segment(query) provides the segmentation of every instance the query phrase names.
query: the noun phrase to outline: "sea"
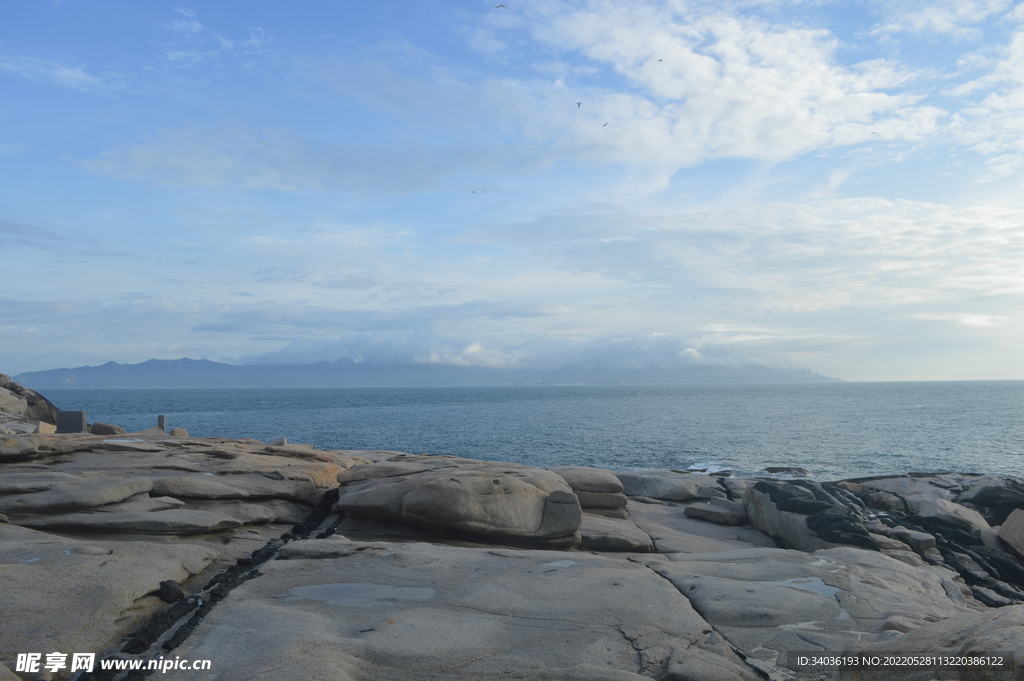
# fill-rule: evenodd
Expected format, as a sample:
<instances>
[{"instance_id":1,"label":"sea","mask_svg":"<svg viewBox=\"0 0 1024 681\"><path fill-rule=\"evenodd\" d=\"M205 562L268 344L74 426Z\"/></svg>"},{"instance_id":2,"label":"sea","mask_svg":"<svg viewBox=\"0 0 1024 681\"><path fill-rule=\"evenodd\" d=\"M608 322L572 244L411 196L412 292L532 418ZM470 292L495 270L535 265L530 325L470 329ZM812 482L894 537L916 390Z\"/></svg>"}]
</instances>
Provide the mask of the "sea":
<instances>
[{"instance_id":1,"label":"sea","mask_svg":"<svg viewBox=\"0 0 1024 681\"><path fill-rule=\"evenodd\" d=\"M654 469L728 471L735 476L764 475L767 467L797 467L821 481L916 472L961 472L1024 476L1024 381L968 381L672 386L580 385L418 388L47 389L42 392L62 410L87 410L89 422L113 423L133 432L156 426L158 413L166 416L167 427L182 427L196 437L253 438L264 442L287 436L289 443L307 443L322 449L389 450L521 463L535 466L576 465L600 467L618 471ZM800 472L774 475L808 477Z\"/></svg>"}]
</instances>

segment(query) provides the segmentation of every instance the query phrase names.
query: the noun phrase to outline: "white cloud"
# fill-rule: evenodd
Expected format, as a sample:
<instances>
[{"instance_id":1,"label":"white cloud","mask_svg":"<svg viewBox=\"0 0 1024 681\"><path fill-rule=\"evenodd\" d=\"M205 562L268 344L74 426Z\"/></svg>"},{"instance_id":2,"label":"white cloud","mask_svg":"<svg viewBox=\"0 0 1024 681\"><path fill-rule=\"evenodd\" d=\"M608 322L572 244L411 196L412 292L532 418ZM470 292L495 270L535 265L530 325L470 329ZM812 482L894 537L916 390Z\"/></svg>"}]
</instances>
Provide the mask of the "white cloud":
<instances>
[{"instance_id":1,"label":"white cloud","mask_svg":"<svg viewBox=\"0 0 1024 681\"><path fill-rule=\"evenodd\" d=\"M162 58L171 65L181 67L191 67L203 63L213 62L226 58L248 57L264 53L273 42L273 38L261 27L249 27L249 36L244 39L230 39L211 29L199 21L197 13L190 9L177 7L176 11L186 18L159 24L163 27L180 34L176 40L163 45Z\"/></svg>"},{"instance_id":2,"label":"white cloud","mask_svg":"<svg viewBox=\"0 0 1024 681\"><path fill-rule=\"evenodd\" d=\"M144 178L162 183L215 186L239 186L256 189L319 190L349 189L358 193L403 192L436 186L437 178L470 164L461 164L459 154L444 154L423 145L413 145L412 149L399 149L361 144L324 145L319 148L287 131L259 131L238 126L233 128L186 127L165 131L157 138L148 142L106 151L98 157L81 161L83 166L95 172L128 179Z\"/></svg>"},{"instance_id":3,"label":"white cloud","mask_svg":"<svg viewBox=\"0 0 1024 681\"><path fill-rule=\"evenodd\" d=\"M30 79L73 90L88 91L110 85L102 79L89 73L84 65L69 57L47 58L7 52L0 52L0 71L24 78Z\"/></svg>"},{"instance_id":4,"label":"white cloud","mask_svg":"<svg viewBox=\"0 0 1024 681\"><path fill-rule=\"evenodd\" d=\"M1006 321L1006 317L999 315L978 314L970 313L917 313L905 316L905 318L927 321L950 323L960 326L979 328L988 328L1001 326Z\"/></svg>"},{"instance_id":5,"label":"white cloud","mask_svg":"<svg viewBox=\"0 0 1024 681\"><path fill-rule=\"evenodd\" d=\"M1024 29L1018 29L1012 35L1007 45L998 50L999 57L985 75L950 90L951 94L965 96L978 93L984 98L967 106L955 115L951 122L951 131L971 149L989 157L987 161L987 172L979 174L983 180L1009 176L1024 171L1024 109Z\"/></svg>"},{"instance_id":6,"label":"white cloud","mask_svg":"<svg viewBox=\"0 0 1024 681\"><path fill-rule=\"evenodd\" d=\"M606 336L588 340L582 339L565 340L545 334L511 347L507 342L471 340L429 332L376 332L365 334L349 334L333 340L293 341L280 350L242 358L242 364L280 364L346 361L359 363L402 364L438 364L508 369L551 370L566 368L603 371L677 369L695 366L772 366L778 368L790 368L789 362L770 349L758 348L755 342L733 338L726 342L716 342L706 334L692 335L654 334L643 336ZM757 340L769 340L772 335L763 335Z\"/></svg>"},{"instance_id":7,"label":"white cloud","mask_svg":"<svg viewBox=\"0 0 1024 681\"><path fill-rule=\"evenodd\" d=\"M518 63L511 76L458 66L401 41L344 56L309 53L295 57L293 80L321 100L325 81L347 107L353 98L370 114L396 127L390 130L369 126L375 144L357 130L341 130L330 144L288 133L192 126L170 129L160 138L109 151L88 166L104 172L195 184L397 192L436 187L461 175L520 176L546 172L563 165L592 170L625 168L619 179L641 192L662 189L677 170L721 158L781 160L871 140L920 140L934 133L946 115L909 90L917 75L892 61L872 58L847 67L836 60L837 38L826 29L789 26L706 8L678 9L675 5L600 2L527 4L516 22L502 15L466 32L470 44L485 52L503 51L502 62ZM167 59L189 65L220 55L263 51L270 39L255 31L246 42L203 33L198 38L168 46ZM551 57L518 64L521 55L503 52L522 48L524 41Z\"/></svg>"},{"instance_id":8,"label":"white cloud","mask_svg":"<svg viewBox=\"0 0 1024 681\"><path fill-rule=\"evenodd\" d=\"M889 307L982 296L1018 296L1024 293L1024 212L1013 208L979 207L959 210L937 204L879 199L824 199L797 203L764 203L728 210L640 211L617 209L545 216L536 222L487 227L467 234L466 239L515 244L554 262L566 271L595 275L643 295L643 308L671 306L674 300L692 300L691 308L717 308L719 313L752 314L805 313L854 307Z\"/></svg>"},{"instance_id":9,"label":"white cloud","mask_svg":"<svg viewBox=\"0 0 1024 681\"><path fill-rule=\"evenodd\" d=\"M813 150L866 141L872 133L915 140L933 132L942 111L919 104L917 96L890 92L911 82L914 74L880 58L845 67L838 64L834 54L839 42L828 30L780 26L752 16L728 16L711 8L655 3L618 3L595 0L581 3L544 2L527 5L528 28L533 38L560 52L575 53L624 80L625 89L592 86L582 90L587 106L559 146L572 148L572 154L603 155L608 161L687 166L712 158L732 157L782 159ZM595 129L608 120L608 130Z\"/></svg>"},{"instance_id":10,"label":"white cloud","mask_svg":"<svg viewBox=\"0 0 1024 681\"><path fill-rule=\"evenodd\" d=\"M1004 14L1014 4L1008 0L887 0L879 3L884 16L883 23L872 32L877 35L908 33L931 37L938 36L960 38L979 38L981 33L977 26L995 16Z\"/></svg>"}]
</instances>

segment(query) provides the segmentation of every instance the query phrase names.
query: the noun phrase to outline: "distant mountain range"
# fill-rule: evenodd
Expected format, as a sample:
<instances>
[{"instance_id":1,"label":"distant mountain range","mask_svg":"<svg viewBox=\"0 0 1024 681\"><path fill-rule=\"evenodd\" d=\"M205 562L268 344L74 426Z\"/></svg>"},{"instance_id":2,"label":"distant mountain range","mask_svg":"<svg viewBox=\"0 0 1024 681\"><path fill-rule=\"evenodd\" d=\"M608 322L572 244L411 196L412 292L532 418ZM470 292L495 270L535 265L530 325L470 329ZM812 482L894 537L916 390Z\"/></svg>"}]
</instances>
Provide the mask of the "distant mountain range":
<instances>
[{"instance_id":1,"label":"distant mountain range","mask_svg":"<svg viewBox=\"0 0 1024 681\"><path fill-rule=\"evenodd\" d=\"M631 369L627 370L589 369L569 367L555 370L523 369L503 369L435 364L405 364L359 363L348 361L298 365L238 365L184 358L175 360L150 360L137 364L122 365L112 361L102 365L21 373L13 378L32 389L59 388L233 387L349 387L452 386L531 384L662 384L813 383L841 381L807 370L775 369L761 366L741 367L695 367L675 369Z\"/></svg>"}]
</instances>

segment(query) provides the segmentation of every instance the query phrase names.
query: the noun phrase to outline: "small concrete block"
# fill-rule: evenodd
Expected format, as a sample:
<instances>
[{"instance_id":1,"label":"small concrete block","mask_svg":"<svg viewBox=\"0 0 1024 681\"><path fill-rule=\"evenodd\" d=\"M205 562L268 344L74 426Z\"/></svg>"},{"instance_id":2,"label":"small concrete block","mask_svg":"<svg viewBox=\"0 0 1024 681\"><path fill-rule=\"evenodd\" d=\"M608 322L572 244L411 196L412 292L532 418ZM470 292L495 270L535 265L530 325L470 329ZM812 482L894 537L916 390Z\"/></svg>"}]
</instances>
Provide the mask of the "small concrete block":
<instances>
[{"instance_id":1,"label":"small concrete block","mask_svg":"<svg viewBox=\"0 0 1024 681\"><path fill-rule=\"evenodd\" d=\"M157 427L162 431L166 431L166 422L165 415L158 415L157 419L158 421Z\"/></svg>"},{"instance_id":2,"label":"small concrete block","mask_svg":"<svg viewBox=\"0 0 1024 681\"><path fill-rule=\"evenodd\" d=\"M187 430L183 428L173 428L169 430L169 435L173 437L189 437L189 434Z\"/></svg>"},{"instance_id":3,"label":"small concrete block","mask_svg":"<svg viewBox=\"0 0 1024 681\"><path fill-rule=\"evenodd\" d=\"M41 421L37 423L36 427L33 432L35 434L52 434L57 432L57 425Z\"/></svg>"},{"instance_id":4,"label":"small concrete block","mask_svg":"<svg viewBox=\"0 0 1024 681\"><path fill-rule=\"evenodd\" d=\"M56 433L75 433L88 432L87 419L87 411L57 411Z\"/></svg>"},{"instance_id":5,"label":"small concrete block","mask_svg":"<svg viewBox=\"0 0 1024 681\"><path fill-rule=\"evenodd\" d=\"M287 437L282 437L268 443L268 445L273 446L285 446L289 443Z\"/></svg>"}]
</instances>

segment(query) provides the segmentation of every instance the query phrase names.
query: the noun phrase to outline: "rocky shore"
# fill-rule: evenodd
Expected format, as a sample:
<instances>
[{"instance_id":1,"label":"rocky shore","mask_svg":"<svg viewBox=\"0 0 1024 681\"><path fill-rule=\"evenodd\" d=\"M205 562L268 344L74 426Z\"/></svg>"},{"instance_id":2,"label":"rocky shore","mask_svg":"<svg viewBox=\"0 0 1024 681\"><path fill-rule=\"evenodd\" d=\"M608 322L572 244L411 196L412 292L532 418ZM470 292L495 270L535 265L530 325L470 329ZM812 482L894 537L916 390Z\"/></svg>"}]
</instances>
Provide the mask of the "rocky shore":
<instances>
[{"instance_id":1,"label":"rocky shore","mask_svg":"<svg viewBox=\"0 0 1024 681\"><path fill-rule=\"evenodd\" d=\"M56 408L37 394L0 376L0 679L141 679L147 672L46 670L47 654L97 653L97 660L209 659L209 671L175 669L154 673L172 680L327 679L359 681L403 679L531 679L557 681L712 681L770 679L1015 679L1024 661L1024 479L950 472L817 483L782 470L761 479L736 479L723 472L607 470L569 466L544 469L514 464L384 451L326 451L303 445L169 435L160 428L133 434L48 433ZM794 656L842 653L1007 656L1019 667L946 669L799 667ZM38 670L19 669L18 657L40 653Z\"/></svg>"}]
</instances>

